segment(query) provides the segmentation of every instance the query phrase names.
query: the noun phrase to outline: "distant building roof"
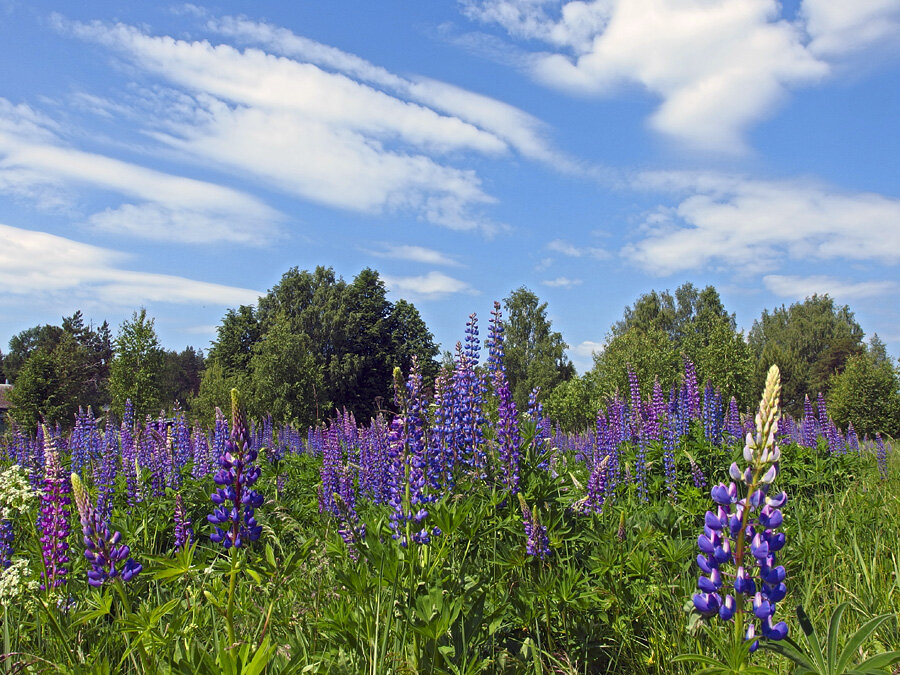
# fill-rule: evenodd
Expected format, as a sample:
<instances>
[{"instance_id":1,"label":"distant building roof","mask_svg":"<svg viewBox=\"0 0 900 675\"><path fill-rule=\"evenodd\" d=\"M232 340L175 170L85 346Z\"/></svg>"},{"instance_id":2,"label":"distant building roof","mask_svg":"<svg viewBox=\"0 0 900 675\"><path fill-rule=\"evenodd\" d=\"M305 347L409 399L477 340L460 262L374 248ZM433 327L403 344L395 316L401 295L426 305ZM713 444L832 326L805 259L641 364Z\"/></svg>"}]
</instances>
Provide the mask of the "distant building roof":
<instances>
[{"instance_id":1,"label":"distant building roof","mask_svg":"<svg viewBox=\"0 0 900 675\"><path fill-rule=\"evenodd\" d=\"M12 385L6 384L0 384L0 410L9 410L12 406L8 399L8 393L12 390Z\"/></svg>"}]
</instances>

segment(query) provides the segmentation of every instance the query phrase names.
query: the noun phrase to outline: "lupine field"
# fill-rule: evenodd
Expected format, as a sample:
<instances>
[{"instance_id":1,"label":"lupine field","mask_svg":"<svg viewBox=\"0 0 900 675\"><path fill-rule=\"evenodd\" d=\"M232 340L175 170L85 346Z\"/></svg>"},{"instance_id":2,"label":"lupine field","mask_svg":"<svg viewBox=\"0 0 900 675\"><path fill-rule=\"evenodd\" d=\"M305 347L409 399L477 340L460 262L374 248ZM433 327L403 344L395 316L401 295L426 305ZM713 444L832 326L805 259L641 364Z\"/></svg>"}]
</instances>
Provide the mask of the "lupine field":
<instances>
[{"instance_id":1,"label":"lupine field","mask_svg":"<svg viewBox=\"0 0 900 675\"><path fill-rule=\"evenodd\" d=\"M0 672L158 673L805 673L900 673L900 462L889 438L864 438L834 425L820 396L798 420L779 412L779 370L772 368L758 410L744 411L698 377L687 359L679 385L668 391L632 376L629 390L599 409L592 431L565 435L543 411L538 390L525 410L517 410L503 368L503 321L495 309L483 346L474 314L449 369L426 390L420 372L395 373L395 399L375 419L359 420L340 410L323 426L299 430L245 417L238 391L210 429L191 423L181 411L156 419L114 418L83 409L70 435L44 426L32 438L14 427L0 446L0 543L2 622Z\"/></svg>"}]
</instances>

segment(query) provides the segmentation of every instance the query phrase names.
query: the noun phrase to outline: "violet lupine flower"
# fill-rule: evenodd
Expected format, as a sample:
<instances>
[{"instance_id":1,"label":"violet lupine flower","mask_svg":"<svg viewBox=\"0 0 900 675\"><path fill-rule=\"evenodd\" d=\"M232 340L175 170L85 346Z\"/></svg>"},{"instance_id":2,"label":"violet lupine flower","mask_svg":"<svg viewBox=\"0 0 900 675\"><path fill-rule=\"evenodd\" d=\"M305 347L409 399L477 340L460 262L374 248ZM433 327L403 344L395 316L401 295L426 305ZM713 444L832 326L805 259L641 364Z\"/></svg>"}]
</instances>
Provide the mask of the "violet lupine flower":
<instances>
[{"instance_id":1,"label":"violet lupine flower","mask_svg":"<svg viewBox=\"0 0 900 675\"><path fill-rule=\"evenodd\" d=\"M642 418L641 414L642 410L641 398L638 377L629 364L627 368L627 376L629 384L630 398L630 407L628 413L628 418L630 437L633 442L637 443L641 436L642 426Z\"/></svg>"},{"instance_id":2,"label":"violet lupine flower","mask_svg":"<svg viewBox=\"0 0 900 675\"><path fill-rule=\"evenodd\" d=\"M494 305L489 322L489 328L488 337L485 344L489 351L487 365L490 376L495 379L500 375L505 379L506 374L504 362L504 331L505 329L500 308L500 303L494 300Z\"/></svg>"},{"instance_id":3,"label":"violet lupine flower","mask_svg":"<svg viewBox=\"0 0 900 675\"><path fill-rule=\"evenodd\" d=\"M518 494L523 518L523 523L526 539L526 553L533 558L542 560L548 556L551 552L546 527L540 523L537 507L536 505L530 510L522 494Z\"/></svg>"},{"instance_id":4,"label":"violet lupine flower","mask_svg":"<svg viewBox=\"0 0 900 675\"><path fill-rule=\"evenodd\" d=\"M174 511L173 516L175 526L174 537L174 550L179 551L184 549L190 547L194 539L194 533L191 522L187 515L181 493L176 494Z\"/></svg>"},{"instance_id":5,"label":"violet lupine flower","mask_svg":"<svg viewBox=\"0 0 900 675\"><path fill-rule=\"evenodd\" d=\"M665 425L665 431L663 443L663 460L665 476L665 481L668 493L673 502L677 501L677 477L676 470L675 451L677 442L676 429L676 421L670 418Z\"/></svg>"},{"instance_id":6,"label":"violet lupine flower","mask_svg":"<svg viewBox=\"0 0 900 675\"><path fill-rule=\"evenodd\" d=\"M258 454L252 447L249 431L239 404L237 389L231 389L232 423L230 438L225 442L225 451L219 459L220 469L213 479L219 487L210 497L217 508L206 519L215 526L210 538L214 543L221 543L226 548L238 548L259 538L263 528L255 521L255 509L262 505L264 498L251 487L258 480L261 471L254 463Z\"/></svg>"},{"instance_id":7,"label":"violet lupine flower","mask_svg":"<svg viewBox=\"0 0 900 675\"><path fill-rule=\"evenodd\" d=\"M743 456L748 465L743 471L734 462L729 470L733 480L744 483L747 496L739 500L737 482L716 485L711 491L712 500L718 505L717 512L707 511L704 522L704 533L697 540L701 551L696 560L703 574L698 581L699 593L693 596L694 605L699 613L707 617L717 614L725 621L735 618L742 632L747 618L745 639L751 643L751 652L758 647L757 632L767 639L780 640L787 636L788 629L784 621L772 624L776 606L786 595L784 567L776 564L776 554L785 544L785 535L776 531L783 521L781 509L787 501L787 494L768 495L770 487L777 475L780 450L774 441L779 416L778 405L780 381L778 368L773 365L768 374L765 390L756 419L756 436L748 435ZM734 566L733 594L724 594L722 567L729 564ZM752 613L746 618L748 601Z\"/></svg>"},{"instance_id":8,"label":"violet lupine flower","mask_svg":"<svg viewBox=\"0 0 900 675\"><path fill-rule=\"evenodd\" d=\"M0 520L0 569L7 569L11 564L14 551L13 545L14 537L13 524L11 520Z\"/></svg>"},{"instance_id":9,"label":"violet lupine flower","mask_svg":"<svg viewBox=\"0 0 900 675\"><path fill-rule=\"evenodd\" d=\"M598 514L602 514L607 494L607 475L610 456L606 455L601 461L595 461L586 486L587 496L585 502L585 509Z\"/></svg>"},{"instance_id":10,"label":"violet lupine flower","mask_svg":"<svg viewBox=\"0 0 900 675\"><path fill-rule=\"evenodd\" d=\"M70 490L69 482L64 475L55 443L44 428L44 442L45 472L38 526L41 532L41 543L44 569L41 573L42 580L41 590L56 588L66 583L69 546L67 540L70 530L69 520Z\"/></svg>"},{"instance_id":11,"label":"violet lupine flower","mask_svg":"<svg viewBox=\"0 0 900 675\"><path fill-rule=\"evenodd\" d=\"M498 399L498 414L497 439L499 446L499 456L504 474L504 480L511 494L517 494L519 487L519 478L521 454L520 449L521 440L519 432L517 409L508 385L502 375L497 375L499 387L497 391Z\"/></svg>"},{"instance_id":12,"label":"violet lupine flower","mask_svg":"<svg viewBox=\"0 0 900 675\"><path fill-rule=\"evenodd\" d=\"M689 457L689 461L691 470L692 482L695 487L699 489L706 487L706 479L700 466L696 463L692 457Z\"/></svg>"},{"instance_id":13,"label":"violet lupine flower","mask_svg":"<svg viewBox=\"0 0 900 675\"><path fill-rule=\"evenodd\" d=\"M104 448L101 461L95 464L94 471L94 482L98 489L98 497L97 508L103 518L109 517L112 506L111 502L115 488L115 484L120 454L119 442L112 421L108 418L104 438Z\"/></svg>"},{"instance_id":14,"label":"violet lupine flower","mask_svg":"<svg viewBox=\"0 0 900 675\"><path fill-rule=\"evenodd\" d=\"M683 356L684 368L684 385L686 409L685 412L689 420L700 419L700 395L695 366L691 360Z\"/></svg>"},{"instance_id":15,"label":"violet lupine flower","mask_svg":"<svg viewBox=\"0 0 900 675\"><path fill-rule=\"evenodd\" d=\"M662 430L666 420L666 402L658 378L655 378L652 395L646 422L644 428L645 435L648 441L658 441L662 439Z\"/></svg>"},{"instance_id":16,"label":"violet lupine flower","mask_svg":"<svg viewBox=\"0 0 900 675\"><path fill-rule=\"evenodd\" d=\"M338 510L333 496L339 491L339 484L343 466L343 455L339 439L339 431L336 424L331 424L325 431L323 435L322 464L320 470L322 483L319 494L319 512L338 515Z\"/></svg>"},{"instance_id":17,"label":"violet lupine flower","mask_svg":"<svg viewBox=\"0 0 900 675\"><path fill-rule=\"evenodd\" d=\"M815 448L817 444L817 440L819 433L819 425L813 413L813 408L808 396L809 395L805 395L804 404L804 417L801 423L801 444L808 448Z\"/></svg>"},{"instance_id":18,"label":"violet lupine flower","mask_svg":"<svg viewBox=\"0 0 900 675\"><path fill-rule=\"evenodd\" d=\"M535 425L535 429L533 441L534 458L541 458L548 452L551 433L551 423L549 419L544 417L543 407L539 399L540 391L540 387L536 387L529 393L528 414L531 420ZM543 461L538 464L538 468L545 470L549 467L549 462Z\"/></svg>"},{"instance_id":19,"label":"violet lupine flower","mask_svg":"<svg viewBox=\"0 0 900 675\"><path fill-rule=\"evenodd\" d=\"M107 523L95 506L90 501L86 490L78 474L72 472L71 483L82 526L85 559L89 561L91 568L87 574L89 586L100 587L105 583L119 577L125 582L129 581L142 570L142 565L129 556L130 547L121 543L121 534L118 530L111 534Z\"/></svg>"},{"instance_id":20,"label":"violet lupine flower","mask_svg":"<svg viewBox=\"0 0 900 675\"><path fill-rule=\"evenodd\" d=\"M847 439L846 444L849 450L851 450L859 454L860 450L860 446L858 437L856 432L853 426L852 422L849 422L847 430Z\"/></svg>"},{"instance_id":21,"label":"violet lupine flower","mask_svg":"<svg viewBox=\"0 0 900 675\"><path fill-rule=\"evenodd\" d=\"M721 440L722 424L722 415L721 394L713 387L712 382L708 380L703 393L703 403L702 412L704 427L704 433L707 440L716 445L720 444Z\"/></svg>"},{"instance_id":22,"label":"violet lupine flower","mask_svg":"<svg viewBox=\"0 0 900 675\"><path fill-rule=\"evenodd\" d=\"M876 432L875 437L877 463L880 476L882 480L886 480L888 476L887 457L887 448L879 432Z\"/></svg>"},{"instance_id":23,"label":"violet lupine flower","mask_svg":"<svg viewBox=\"0 0 900 675\"><path fill-rule=\"evenodd\" d=\"M729 440L729 442L734 442L743 438L743 430L741 424L740 415L735 397L733 395L729 402L724 424L724 434Z\"/></svg>"}]
</instances>

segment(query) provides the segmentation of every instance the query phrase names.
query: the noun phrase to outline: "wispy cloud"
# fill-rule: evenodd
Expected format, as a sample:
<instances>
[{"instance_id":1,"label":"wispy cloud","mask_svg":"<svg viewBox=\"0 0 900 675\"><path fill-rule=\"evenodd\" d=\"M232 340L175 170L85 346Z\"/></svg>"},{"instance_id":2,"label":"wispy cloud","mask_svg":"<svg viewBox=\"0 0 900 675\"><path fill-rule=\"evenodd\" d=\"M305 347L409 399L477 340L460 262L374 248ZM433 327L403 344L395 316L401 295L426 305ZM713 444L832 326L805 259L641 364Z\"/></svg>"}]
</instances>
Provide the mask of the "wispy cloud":
<instances>
[{"instance_id":1,"label":"wispy cloud","mask_svg":"<svg viewBox=\"0 0 900 675\"><path fill-rule=\"evenodd\" d=\"M880 43L888 44L900 35L900 6L893 0L842 3L831 0L804 0L797 20L781 17L778 4L766 0L691 0L682 3L669 0L621 0L550 2L539 0L463 0L464 12L474 20L503 27L513 39L544 41L549 50L527 53L518 60L534 77L545 84L577 93L610 96L634 82L661 98L661 104L649 121L654 130L698 149L732 152L744 150L743 131L769 114L790 89L815 83L829 75L836 57Z\"/></svg>"},{"instance_id":2,"label":"wispy cloud","mask_svg":"<svg viewBox=\"0 0 900 675\"><path fill-rule=\"evenodd\" d=\"M557 288L571 288L582 284L584 280L578 279L573 279L563 276L562 276L549 280L545 280L541 282L545 286Z\"/></svg>"},{"instance_id":3,"label":"wispy cloud","mask_svg":"<svg viewBox=\"0 0 900 675\"><path fill-rule=\"evenodd\" d=\"M661 275L711 267L749 273L773 271L788 260L835 260L876 261L890 264L900 262L900 200L873 193L844 193L824 185L803 181L766 181L725 174L681 172L652 172L639 175L633 183L636 188L671 192L682 196L676 207L661 207L645 219L642 239L623 248L623 255L650 273Z\"/></svg>"},{"instance_id":4,"label":"wispy cloud","mask_svg":"<svg viewBox=\"0 0 900 675\"><path fill-rule=\"evenodd\" d=\"M188 96L191 103L169 111L149 134L202 165L212 165L254 178L268 187L325 205L371 214L408 212L433 223L459 230L478 229L490 234L506 227L485 216L484 209L496 200L485 192L475 170L451 164L473 153L494 158L515 151L536 159L553 153L540 136L538 121L510 106L433 80L400 78L361 59L272 26L237 20L221 20L210 24L221 33L251 41L275 52L149 35L134 26L71 22L56 16L59 30L106 46L129 59L146 77L157 77Z\"/></svg>"},{"instance_id":5,"label":"wispy cloud","mask_svg":"<svg viewBox=\"0 0 900 675\"><path fill-rule=\"evenodd\" d=\"M409 261L427 264L457 267L462 266L457 260L436 250L420 246L412 245L384 244L379 248L366 250L377 257Z\"/></svg>"},{"instance_id":6,"label":"wispy cloud","mask_svg":"<svg viewBox=\"0 0 900 675\"><path fill-rule=\"evenodd\" d=\"M474 295L478 292L465 282L436 271L432 271L425 275L396 277L387 275L383 276L386 285L389 290L401 296L417 299L428 300L438 299L453 294L462 293Z\"/></svg>"},{"instance_id":7,"label":"wispy cloud","mask_svg":"<svg viewBox=\"0 0 900 675\"><path fill-rule=\"evenodd\" d=\"M764 286L774 294L784 298L801 299L817 294L821 295L827 294L841 301L849 301L875 297L892 296L896 294L900 286L896 281L874 281L852 282L824 275L816 275L807 277L787 275L768 275L763 278Z\"/></svg>"},{"instance_id":8,"label":"wispy cloud","mask_svg":"<svg viewBox=\"0 0 900 675\"><path fill-rule=\"evenodd\" d=\"M55 134L53 124L26 106L16 106L0 98L0 191L31 198L42 208L64 207L70 198L65 192L88 188L114 193L138 203L124 203L88 217L88 221L100 230L148 239L193 243L232 242L244 244L261 244L270 241L276 234L275 222L281 219L281 215L255 198L238 191L207 182L168 174L102 155L65 147Z\"/></svg>"},{"instance_id":9,"label":"wispy cloud","mask_svg":"<svg viewBox=\"0 0 900 675\"><path fill-rule=\"evenodd\" d=\"M570 257L589 257L600 260L609 258L610 254L602 248L586 246L577 246L563 239L554 239L546 245L546 249Z\"/></svg>"},{"instance_id":10,"label":"wispy cloud","mask_svg":"<svg viewBox=\"0 0 900 675\"><path fill-rule=\"evenodd\" d=\"M75 303L93 299L124 307L131 307L144 302L187 304L207 303L224 306L255 303L261 293L252 290L193 280L184 277L127 270L122 267L129 257L112 250L89 245L54 235L0 224L0 283L7 299L24 298L37 302L44 298L69 298Z\"/></svg>"}]
</instances>

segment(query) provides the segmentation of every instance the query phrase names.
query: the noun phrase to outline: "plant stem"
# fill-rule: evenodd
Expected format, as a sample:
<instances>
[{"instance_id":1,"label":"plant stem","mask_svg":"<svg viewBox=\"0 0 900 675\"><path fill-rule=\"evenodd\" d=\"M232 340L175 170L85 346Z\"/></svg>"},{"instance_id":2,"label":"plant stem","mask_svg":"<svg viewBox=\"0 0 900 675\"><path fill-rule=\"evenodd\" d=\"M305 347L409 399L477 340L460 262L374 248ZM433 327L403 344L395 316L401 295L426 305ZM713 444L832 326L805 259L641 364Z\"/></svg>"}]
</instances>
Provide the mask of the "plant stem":
<instances>
[{"instance_id":1,"label":"plant stem","mask_svg":"<svg viewBox=\"0 0 900 675\"><path fill-rule=\"evenodd\" d=\"M236 641L234 626L234 597L236 585L237 571L237 558L238 552L235 546L231 546L231 567L229 575L229 583L228 598L226 608L226 622L227 634L229 642L229 651L234 648Z\"/></svg>"}]
</instances>

